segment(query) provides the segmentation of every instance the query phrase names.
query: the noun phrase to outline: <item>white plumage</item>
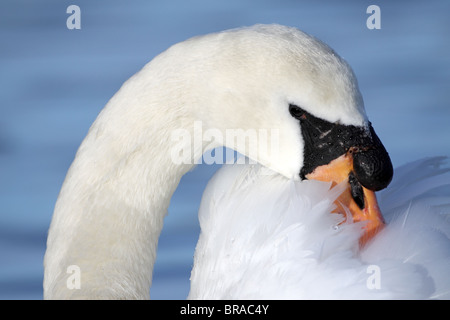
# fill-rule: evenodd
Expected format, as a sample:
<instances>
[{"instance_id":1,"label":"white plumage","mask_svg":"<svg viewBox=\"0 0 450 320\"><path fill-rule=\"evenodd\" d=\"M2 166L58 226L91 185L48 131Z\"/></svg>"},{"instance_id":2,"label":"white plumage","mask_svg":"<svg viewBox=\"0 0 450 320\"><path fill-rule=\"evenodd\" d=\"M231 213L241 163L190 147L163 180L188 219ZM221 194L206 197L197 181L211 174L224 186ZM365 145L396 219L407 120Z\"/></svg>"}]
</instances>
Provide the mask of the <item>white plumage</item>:
<instances>
[{"instance_id":1,"label":"white plumage","mask_svg":"<svg viewBox=\"0 0 450 320\"><path fill-rule=\"evenodd\" d=\"M450 299L450 169L442 167L444 158L429 158L405 165L397 169L391 186L379 193L379 202L388 224L363 250L359 248L358 240L361 234L361 225L348 222L341 224L342 216L330 213L334 206L333 202L339 194L340 186L330 189L330 183L315 181L297 181L289 180L259 165L236 165L225 166L212 178L204 194L199 215L201 227L201 234L196 250L191 280L190 299L376 299Z\"/></svg>"},{"instance_id":2,"label":"white plumage","mask_svg":"<svg viewBox=\"0 0 450 320\"><path fill-rule=\"evenodd\" d=\"M200 216L202 232L196 255L191 298L343 298L340 292L347 290L347 298L363 298L358 288L366 284L368 263L380 265L382 274L380 291L365 291L365 297L402 297L413 290L387 291L389 280L400 277L395 266L400 265L416 277L409 286L430 289L426 297L440 296L448 287L443 280L435 284L427 278L424 268L413 263L415 256L439 256L421 245L437 246L444 262L449 260L443 251L448 248L447 238L436 232L426 233L430 242L421 243L419 254L412 252L405 264L386 248L395 248L392 243L384 244L381 240L408 232L417 208L422 202L407 201L424 193L407 178L408 194L404 190L385 201L388 210L411 203L404 228L395 219L377 239L362 252L358 253L359 226L355 224L340 224L340 215L330 214L338 189L329 190L329 184L313 181L299 182L299 173L303 166L305 145L299 123L290 113L289 104L295 104L315 116L329 122L368 128L368 121L356 79L349 65L324 43L294 28L276 25L258 25L193 38L173 46L155 58L125 83L100 113L80 147L60 191L49 232L44 263L44 298L49 299L148 299L158 240L171 197L183 175L191 169L206 150L222 145L232 148L265 166L237 166L223 169L214 179L206 193ZM235 146L227 141L173 141L173 131L182 130L195 138L197 120L207 130L212 130L225 138L227 129L252 130L275 130L278 134L277 153L260 147L256 153L250 153L245 144ZM67 269L76 265L81 273L81 288L73 291L67 285ZM427 224L435 220L435 209L430 207L423 211ZM184 151L180 162L174 161L174 148L178 143ZM434 184L437 176L420 180ZM434 269L445 268L438 258ZM387 259L376 258L382 252ZM396 225L400 231L390 232ZM431 167L428 176L435 174ZM334 290L321 290L325 286Z\"/></svg>"}]
</instances>

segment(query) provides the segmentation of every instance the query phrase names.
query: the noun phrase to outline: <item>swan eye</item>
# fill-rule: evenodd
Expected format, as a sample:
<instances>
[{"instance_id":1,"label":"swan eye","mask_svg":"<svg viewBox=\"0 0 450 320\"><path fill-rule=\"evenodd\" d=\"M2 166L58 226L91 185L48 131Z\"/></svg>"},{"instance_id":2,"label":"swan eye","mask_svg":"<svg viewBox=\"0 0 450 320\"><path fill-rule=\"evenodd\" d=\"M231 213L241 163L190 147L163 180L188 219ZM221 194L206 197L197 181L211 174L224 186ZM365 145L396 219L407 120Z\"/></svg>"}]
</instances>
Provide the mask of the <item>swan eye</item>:
<instances>
[{"instance_id":1,"label":"swan eye","mask_svg":"<svg viewBox=\"0 0 450 320\"><path fill-rule=\"evenodd\" d=\"M295 105L291 104L289 106L289 111L291 115L292 116L297 119L306 119L305 111L303 110L299 107Z\"/></svg>"}]
</instances>

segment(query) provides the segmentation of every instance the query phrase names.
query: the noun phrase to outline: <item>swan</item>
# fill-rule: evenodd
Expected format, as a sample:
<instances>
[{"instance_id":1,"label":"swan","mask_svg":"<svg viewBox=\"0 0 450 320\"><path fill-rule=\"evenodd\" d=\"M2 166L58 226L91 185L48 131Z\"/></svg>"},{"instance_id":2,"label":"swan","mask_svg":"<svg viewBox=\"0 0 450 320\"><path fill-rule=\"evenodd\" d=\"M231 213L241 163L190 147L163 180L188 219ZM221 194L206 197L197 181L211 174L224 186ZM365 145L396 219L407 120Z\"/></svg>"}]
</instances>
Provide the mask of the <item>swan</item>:
<instances>
[{"instance_id":1,"label":"swan","mask_svg":"<svg viewBox=\"0 0 450 320\"><path fill-rule=\"evenodd\" d=\"M331 214L336 205L334 201L346 186L340 185L330 188L329 182L311 180L297 181L284 177L258 164L240 163L222 166L209 181L203 195L199 211L201 231L195 252L188 299L414 299L450 299L450 278L448 274L450 266L450 168L443 157L433 157L415 161L396 168L394 177L389 188L382 191L377 196L387 225L363 247L358 246L362 222L342 221L345 217L340 214Z\"/></svg>"},{"instance_id":2,"label":"swan","mask_svg":"<svg viewBox=\"0 0 450 320\"><path fill-rule=\"evenodd\" d=\"M156 57L124 83L99 114L80 146L63 182L55 207L48 234L44 265L44 299L148 299L158 240L171 197L182 176L194 167L205 151L222 145L233 149L281 176L300 182L317 181L341 187L339 197L335 197L334 216L346 216L342 223L351 221L362 230L357 241L362 248L385 226L374 192L385 189L393 177L393 168L388 154L368 119L356 78L350 66L328 46L319 40L295 28L278 25L256 25L195 37L174 45ZM173 140L174 131L196 137L196 126L199 122L204 129L226 138L227 130L234 129L244 132L271 130L276 133L276 139L267 147L251 148L265 142L264 135L258 136L253 143L234 143L228 139L185 139ZM69 272L75 266L79 273L80 286L74 288L68 285Z\"/></svg>"}]
</instances>

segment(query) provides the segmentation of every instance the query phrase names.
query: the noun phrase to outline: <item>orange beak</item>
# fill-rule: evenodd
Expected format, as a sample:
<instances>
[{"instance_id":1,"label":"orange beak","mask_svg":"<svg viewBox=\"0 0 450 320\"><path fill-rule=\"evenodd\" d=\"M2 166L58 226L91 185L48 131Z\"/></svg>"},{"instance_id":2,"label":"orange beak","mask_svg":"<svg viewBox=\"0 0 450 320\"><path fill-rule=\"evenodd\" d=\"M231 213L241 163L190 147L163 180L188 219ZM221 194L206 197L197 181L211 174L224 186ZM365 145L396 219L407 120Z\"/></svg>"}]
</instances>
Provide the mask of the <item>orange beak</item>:
<instances>
[{"instance_id":1,"label":"orange beak","mask_svg":"<svg viewBox=\"0 0 450 320\"><path fill-rule=\"evenodd\" d=\"M353 222L366 221L364 228L364 232L359 241L361 248L371 239L384 227L385 223L377 202L376 196L374 192L365 188L358 183L355 188L358 195L356 198L359 199L355 201L355 193L350 181L353 170L353 157L351 151L328 163L318 167L312 172L305 177L308 179L313 179L323 181L331 181L333 186L342 182L347 182L348 186L342 194L336 199L335 203L337 207L333 212L341 214L348 218L346 212L350 211Z\"/></svg>"}]
</instances>

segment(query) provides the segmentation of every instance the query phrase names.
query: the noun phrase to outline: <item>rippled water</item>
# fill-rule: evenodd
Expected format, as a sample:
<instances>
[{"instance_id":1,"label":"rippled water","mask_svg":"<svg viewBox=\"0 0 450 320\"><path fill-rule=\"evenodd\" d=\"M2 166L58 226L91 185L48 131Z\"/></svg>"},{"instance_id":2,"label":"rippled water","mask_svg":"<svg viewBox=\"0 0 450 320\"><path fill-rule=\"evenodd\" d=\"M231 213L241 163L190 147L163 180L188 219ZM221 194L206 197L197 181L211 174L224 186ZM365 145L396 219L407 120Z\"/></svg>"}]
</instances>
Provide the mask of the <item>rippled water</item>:
<instances>
[{"instance_id":1,"label":"rippled water","mask_svg":"<svg viewBox=\"0 0 450 320\"><path fill-rule=\"evenodd\" d=\"M339 1L245 1L140 1L127 2L114 0L106 2L80 1L38 1L1 1L0 9L0 299L42 299L42 261L45 250L46 234L59 189L78 146L98 113L123 82L157 54L172 44L192 36L255 23L277 23L299 27L328 43L351 64L358 78L368 114L378 134L390 153L395 166L425 156L450 155L450 1ZM201 165L184 177L172 200L159 246L151 297L156 299L185 298L189 290L189 277L198 230L196 214L203 189L217 166ZM381 30L370 30L366 27L367 7L375 3L381 8ZM81 30L66 29L67 8L71 3L81 7Z\"/></svg>"}]
</instances>

